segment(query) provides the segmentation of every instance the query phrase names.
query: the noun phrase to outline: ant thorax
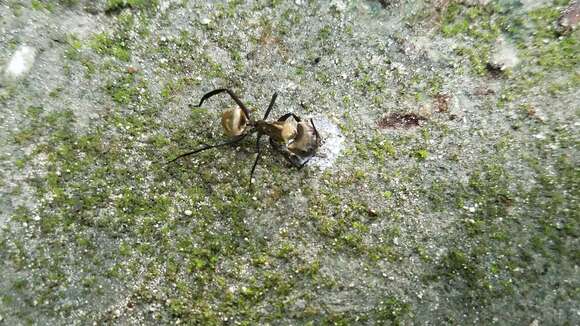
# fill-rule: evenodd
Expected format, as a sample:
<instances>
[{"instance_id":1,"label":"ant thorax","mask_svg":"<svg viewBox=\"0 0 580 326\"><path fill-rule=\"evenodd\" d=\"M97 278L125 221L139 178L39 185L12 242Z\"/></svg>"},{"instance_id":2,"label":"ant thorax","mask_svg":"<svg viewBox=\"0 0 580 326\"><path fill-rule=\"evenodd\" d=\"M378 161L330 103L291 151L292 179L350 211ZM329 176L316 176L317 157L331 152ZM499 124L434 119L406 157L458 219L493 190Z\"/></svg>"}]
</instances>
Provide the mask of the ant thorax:
<instances>
[{"instance_id":1,"label":"ant thorax","mask_svg":"<svg viewBox=\"0 0 580 326\"><path fill-rule=\"evenodd\" d=\"M293 139L294 139L297 133L296 127L294 123L288 120L284 121L267 122L262 120L256 122L255 126L257 131L270 137L274 141L278 143L286 145Z\"/></svg>"}]
</instances>

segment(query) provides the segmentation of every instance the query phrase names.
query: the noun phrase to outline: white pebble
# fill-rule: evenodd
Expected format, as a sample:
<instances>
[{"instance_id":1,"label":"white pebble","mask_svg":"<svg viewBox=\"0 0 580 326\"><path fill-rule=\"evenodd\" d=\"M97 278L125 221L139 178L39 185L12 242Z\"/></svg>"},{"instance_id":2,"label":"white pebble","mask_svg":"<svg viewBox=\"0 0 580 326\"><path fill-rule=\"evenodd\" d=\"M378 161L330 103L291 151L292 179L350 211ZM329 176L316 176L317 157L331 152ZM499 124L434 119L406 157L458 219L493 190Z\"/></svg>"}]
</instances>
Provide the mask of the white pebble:
<instances>
[{"instance_id":1,"label":"white pebble","mask_svg":"<svg viewBox=\"0 0 580 326\"><path fill-rule=\"evenodd\" d=\"M24 45L19 47L13 55L5 69L5 74L7 78L15 79L21 77L31 69L34 63L36 55L36 50L32 47Z\"/></svg>"}]
</instances>

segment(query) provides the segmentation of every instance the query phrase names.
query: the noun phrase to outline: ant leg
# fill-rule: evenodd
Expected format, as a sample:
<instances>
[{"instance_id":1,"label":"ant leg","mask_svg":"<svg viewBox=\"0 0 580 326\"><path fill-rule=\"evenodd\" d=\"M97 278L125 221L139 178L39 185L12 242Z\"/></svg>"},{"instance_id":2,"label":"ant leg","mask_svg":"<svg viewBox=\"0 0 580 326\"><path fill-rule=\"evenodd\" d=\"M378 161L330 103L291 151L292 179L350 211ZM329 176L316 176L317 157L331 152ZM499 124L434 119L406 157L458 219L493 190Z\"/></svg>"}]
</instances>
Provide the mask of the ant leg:
<instances>
[{"instance_id":1,"label":"ant leg","mask_svg":"<svg viewBox=\"0 0 580 326\"><path fill-rule=\"evenodd\" d=\"M287 147L284 145L277 144L271 137L270 140L270 145L284 157L288 163L297 168L300 168L300 164L295 160L291 159L297 156L290 151L289 151Z\"/></svg>"},{"instance_id":2,"label":"ant leg","mask_svg":"<svg viewBox=\"0 0 580 326\"><path fill-rule=\"evenodd\" d=\"M214 145L203 144L203 147L197 149L193 151L182 154L178 156L172 160L166 163L166 165L176 161L177 160L184 157L195 154L210 149L223 146L237 143L244 139L248 134L244 134L230 141Z\"/></svg>"},{"instance_id":3,"label":"ant leg","mask_svg":"<svg viewBox=\"0 0 580 326\"><path fill-rule=\"evenodd\" d=\"M301 165L298 166L294 165L296 166L298 170L300 170L311 160L313 156L310 157L304 161Z\"/></svg>"},{"instance_id":4,"label":"ant leg","mask_svg":"<svg viewBox=\"0 0 580 326\"><path fill-rule=\"evenodd\" d=\"M198 105L192 105L195 107L200 107L205 100L208 99L213 96L223 92L227 92L230 96L238 105L241 108L248 118L250 117L250 113L246 106L243 103L238 97L237 95L230 90L226 88L221 88L223 89L216 89L205 94L201 99Z\"/></svg>"},{"instance_id":5,"label":"ant leg","mask_svg":"<svg viewBox=\"0 0 580 326\"><path fill-rule=\"evenodd\" d=\"M278 121L282 121L280 122L287 120L291 115L297 122L301 122L301 118L292 113L288 113L278 118Z\"/></svg>"},{"instance_id":6,"label":"ant leg","mask_svg":"<svg viewBox=\"0 0 580 326\"><path fill-rule=\"evenodd\" d=\"M316 141L319 147L321 140L320 136L314 124L313 119L310 119L310 121L316 136Z\"/></svg>"},{"instance_id":7,"label":"ant leg","mask_svg":"<svg viewBox=\"0 0 580 326\"><path fill-rule=\"evenodd\" d=\"M275 102L278 95L277 92L275 92L272 97L270 103L266 112L264 116L263 120L266 120L270 113L273 107Z\"/></svg>"},{"instance_id":8,"label":"ant leg","mask_svg":"<svg viewBox=\"0 0 580 326\"><path fill-rule=\"evenodd\" d=\"M250 179L250 185L252 182L253 176L259 160L261 155L260 144L260 140L262 136L262 134L258 133L257 138L256 145L257 151L257 155L255 161L251 170Z\"/></svg>"}]
</instances>

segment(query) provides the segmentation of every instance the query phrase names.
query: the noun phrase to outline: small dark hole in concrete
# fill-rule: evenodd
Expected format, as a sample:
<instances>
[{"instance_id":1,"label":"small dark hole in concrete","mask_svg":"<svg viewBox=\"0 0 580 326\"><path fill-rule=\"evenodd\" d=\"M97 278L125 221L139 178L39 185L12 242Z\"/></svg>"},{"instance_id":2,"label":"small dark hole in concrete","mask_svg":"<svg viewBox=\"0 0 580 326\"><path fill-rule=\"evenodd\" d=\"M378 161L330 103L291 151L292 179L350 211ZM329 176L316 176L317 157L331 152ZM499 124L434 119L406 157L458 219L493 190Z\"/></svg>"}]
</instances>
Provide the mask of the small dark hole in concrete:
<instances>
[{"instance_id":1,"label":"small dark hole in concrete","mask_svg":"<svg viewBox=\"0 0 580 326\"><path fill-rule=\"evenodd\" d=\"M388 0L378 0L378 1L382 7L382 8L386 9L387 8L394 3L394 1Z\"/></svg>"},{"instance_id":2,"label":"small dark hole in concrete","mask_svg":"<svg viewBox=\"0 0 580 326\"><path fill-rule=\"evenodd\" d=\"M486 63L486 68L490 75L494 78L498 78L502 76L503 72L502 68L500 66L494 65L490 63Z\"/></svg>"}]
</instances>

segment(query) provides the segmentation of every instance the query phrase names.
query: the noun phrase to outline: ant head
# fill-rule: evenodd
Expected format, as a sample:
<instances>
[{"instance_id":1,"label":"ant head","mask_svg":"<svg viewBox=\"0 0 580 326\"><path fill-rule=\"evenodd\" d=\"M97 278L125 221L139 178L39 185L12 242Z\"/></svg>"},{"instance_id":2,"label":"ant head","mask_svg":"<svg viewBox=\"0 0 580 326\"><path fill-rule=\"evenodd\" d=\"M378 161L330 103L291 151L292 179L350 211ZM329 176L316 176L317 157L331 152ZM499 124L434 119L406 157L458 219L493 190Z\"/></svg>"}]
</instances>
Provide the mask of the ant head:
<instances>
[{"instance_id":1,"label":"ant head","mask_svg":"<svg viewBox=\"0 0 580 326\"><path fill-rule=\"evenodd\" d=\"M242 109L238 107L227 111L222 114L222 125L224 129L226 135L231 137L238 136L242 135L246 130L248 125L248 118Z\"/></svg>"},{"instance_id":2,"label":"ant head","mask_svg":"<svg viewBox=\"0 0 580 326\"><path fill-rule=\"evenodd\" d=\"M297 134L293 142L288 145L288 150L296 155L301 157L305 157L312 156L315 151L316 151L320 144L320 138L316 129L311 119L308 121L302 121L297 124Z\"/></svg>"}]
</instances>

